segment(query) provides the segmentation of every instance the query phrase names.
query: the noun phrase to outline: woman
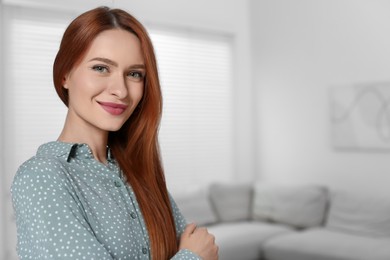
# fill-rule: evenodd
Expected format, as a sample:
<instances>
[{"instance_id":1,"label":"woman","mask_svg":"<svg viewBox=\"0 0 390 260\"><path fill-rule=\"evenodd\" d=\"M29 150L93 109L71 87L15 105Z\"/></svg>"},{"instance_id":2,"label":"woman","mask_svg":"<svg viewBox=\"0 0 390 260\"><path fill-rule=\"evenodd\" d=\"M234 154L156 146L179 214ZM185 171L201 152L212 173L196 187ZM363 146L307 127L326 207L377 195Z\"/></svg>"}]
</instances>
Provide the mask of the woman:
<instances>
[{"instance_id":1,"label":"woman","mask_svg":"<svg viewBox=\"0 0 390 260\"><path fill-rule=\"evenodd\" d=\"M205 228L199 228L194 224L187 225L167 190L159 154L157 137L162 103L156 63L152 44L143 26L133 17L123 10L101 7L89 11L76 18L65 31L53 68L54 85L59 96L67 107L68 111L63 130L57 140L40 146L36 155L21 166L16 174L12 187L13 202L16 214L18 237L18 253L21 259L216 259L218 250L213 237Z\"/></svg>"}]
</instances>

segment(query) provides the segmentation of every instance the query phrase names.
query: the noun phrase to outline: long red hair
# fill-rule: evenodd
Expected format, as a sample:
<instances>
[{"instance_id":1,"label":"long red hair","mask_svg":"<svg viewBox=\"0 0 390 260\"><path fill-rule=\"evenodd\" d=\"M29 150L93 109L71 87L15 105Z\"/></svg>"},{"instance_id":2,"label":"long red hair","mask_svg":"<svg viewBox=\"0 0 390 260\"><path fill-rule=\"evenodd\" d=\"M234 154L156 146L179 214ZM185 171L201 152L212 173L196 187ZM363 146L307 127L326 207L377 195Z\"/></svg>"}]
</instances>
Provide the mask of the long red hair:
<instances>
[{"instance_id":1,"label":"long red hair","mask_svg":"<svg viewBox=\"0 0 390 260\"><path fill-rule=\"evenodd\" d=\"M162 109L162 100L156 61L152 43L144 27L132 16L123 10L100 7L82 14L72 21L64 33L60 47L54 62L53 71L53 79L56 90L63 103L68 106L68 92L62 85L65 75L82 60L92 42L100 32L111 29L124 29L136 35L140 41L146 69L146 75L144 85L144 94L139 104L130 117L120 130L109 133L108 144L112 150L113 154L127 178L135 193L142 212L149 233L152 255L153 259L169 259L177 252L178 248L175 226L160 157L158 141L158 131Z\"/></svg>"}]
</instances>

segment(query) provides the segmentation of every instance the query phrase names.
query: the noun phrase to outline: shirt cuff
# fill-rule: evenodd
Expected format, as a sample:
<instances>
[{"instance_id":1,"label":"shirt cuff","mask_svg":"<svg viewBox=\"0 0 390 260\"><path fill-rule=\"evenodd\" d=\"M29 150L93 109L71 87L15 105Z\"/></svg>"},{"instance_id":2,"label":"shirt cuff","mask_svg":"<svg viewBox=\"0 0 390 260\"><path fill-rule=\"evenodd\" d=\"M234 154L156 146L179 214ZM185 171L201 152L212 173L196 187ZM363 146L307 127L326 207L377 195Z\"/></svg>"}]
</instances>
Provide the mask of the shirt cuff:
<instances>
[{"instance_id":1,"label":"shirt cuff","mask_svg":"<svg viewBox=\"0 0 390 260\"><path fill-rule=\"evenodd\" d=\"M187 249L181 249L170 259L173 260L202 260L202 258L193 252Z\"/></svg>"}]
</instances>

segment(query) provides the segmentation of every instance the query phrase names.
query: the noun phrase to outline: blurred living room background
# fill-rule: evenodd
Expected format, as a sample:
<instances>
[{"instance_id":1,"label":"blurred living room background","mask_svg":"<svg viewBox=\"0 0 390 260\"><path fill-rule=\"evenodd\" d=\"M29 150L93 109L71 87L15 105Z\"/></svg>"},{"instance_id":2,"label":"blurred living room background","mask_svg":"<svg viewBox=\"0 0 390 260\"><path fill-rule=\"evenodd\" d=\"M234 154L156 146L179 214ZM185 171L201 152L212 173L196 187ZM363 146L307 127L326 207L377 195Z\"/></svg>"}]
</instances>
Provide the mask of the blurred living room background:
<instances>
[{"instance_id":1,"label":"blurred living room background","mask_svg":"<svg viewBox=\"0 0 390 260\"><path fill-rule=\"evenodd\" d=\"M390 135L390 1L386 0L171 0L82 0L0 0L0 146L2 150L0 157L0 259L17 259L15 251L16 233L9 189L18 166L33 155L40 144L57 139L62 127L67 109L56 95L52 82L52 64L64 30L71 20L86 10L103 5L125 9L135 16L147 27L155 47L163 92L164 108L160 134L160 144L168 186L173 195L199 189L216 182L235 183L269 182L291 184L316 184L368 193L390 194ZM361 114L368 120L358 121Z\"/></svg>"}]
</instances>

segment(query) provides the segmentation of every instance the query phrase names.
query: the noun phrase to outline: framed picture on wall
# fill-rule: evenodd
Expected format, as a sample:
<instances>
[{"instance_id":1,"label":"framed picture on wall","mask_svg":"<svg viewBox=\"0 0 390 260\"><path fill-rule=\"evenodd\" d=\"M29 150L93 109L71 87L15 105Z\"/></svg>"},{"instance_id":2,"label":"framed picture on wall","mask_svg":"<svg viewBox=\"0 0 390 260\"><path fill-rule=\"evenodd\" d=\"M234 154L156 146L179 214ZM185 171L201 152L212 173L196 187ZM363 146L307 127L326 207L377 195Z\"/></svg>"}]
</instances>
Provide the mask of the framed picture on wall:
<instances>
[{"instance_id":1,"label":"framed picture on wall","mask_svg":"<svg viewBox=\"0 0 390 260\"><path fill-rule=\"evenodd\" d=\"M370 151L383 151L390 152L390 82L380 82L374 83L357 84L349 86L332 87L330 90L330 104L331 116L330 120L332 144L335 149Z\"/></svg>"}]
</instances>

